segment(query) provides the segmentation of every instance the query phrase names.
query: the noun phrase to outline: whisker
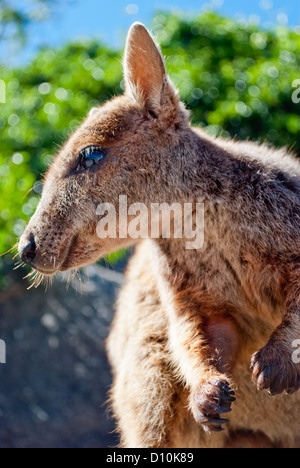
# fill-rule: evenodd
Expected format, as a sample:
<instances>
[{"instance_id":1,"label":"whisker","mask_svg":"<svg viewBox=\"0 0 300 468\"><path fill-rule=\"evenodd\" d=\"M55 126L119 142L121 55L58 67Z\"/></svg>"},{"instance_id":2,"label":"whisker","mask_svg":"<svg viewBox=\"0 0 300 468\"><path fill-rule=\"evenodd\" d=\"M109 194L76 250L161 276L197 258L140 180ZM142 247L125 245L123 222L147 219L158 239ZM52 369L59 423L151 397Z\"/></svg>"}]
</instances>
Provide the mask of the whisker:
<instances>
[{"instance_id":1,"label":"whisker","mask_svg":"<svg viewBox=\"0 0 300 468\"><path fill-rule=\"evenodd\" d=\"M31 288L35 287L35 283L37 275L36 273L36 276L32 278L32 284L26 289L28 290L33 289Z\"/></svg>"},{"instance_id":2,"label":"whisker","mask_svg":"<svg viewBox=\"0 0 300 468\"><path fill-rule=\"evenodd\" d=\"M13 271L14 271L20 268L25 266L25 263L23 262L21 262L17 264L13 269Z\"/></svg>"},{"instance_id":3,"label":"whisker","mask_svg":"<svg viewBox=\"0 0 300 468\"><path fill-rule=\"evenodd\" d=\"M45 287L45 291L46 293L48 289L53 283L53 279L55 275L46 275L41 273L34 270L31 271L24 279L30 278L30 281L32 281L32 284L28 287L28 291L29 290L33 288L37 288L44 283Z\"/></svg>"},{"instance_id":4,"label":"whisker","mask_svg":"<svg viewBox=\"0 0 300 468\"><path fill-rule=\"evenodd\" d=\"M77 271L78 271L76 268L74 271L73 269L71 276L74 281L76 279Z\"/></svg>"},{"instance_id":5,"label":"whisker","mask_svg":"<svg viewBox=\"0 0 300 468\"><path fill-rule=\"evenodd\" d=\"M15 245L5 252L1 254L0 253L0 257L1 257L11 252L18 247L18 241ZM18 254L17 252L16 257Z\"/></svg>"},{"instance_id":6,"label":"whisker","mask_svg":"<svg viewBox=\"0 0 300 468\"><path fill-rule=\"evenodd\" d=\"M65 280L66 284L66 288L68 291L70 284L71 276L70 271L67 275L66 273L63 279Z\"/></svg>"},{"instance_id":7,"label":"whisker","mask_svg":"<svg viewBox=\"0 0 300 468\"><path fill-rule=\"evenodd\" d=\"M32 271L26 275L23 279L28 279L26 278L34 279L37 274L37 272L33 270L34 271Z\"/></svg>"},{"instance_id":8,"label":"whisker","mask_svg":"<svg viewBox=\"0 0 300 468\"><path fill-rule=\"evenodd\" d=\"M86 267L83 271L84 275L85 273L85 277L88 283L90 280L89 272L87 268Z\"/></svg>"},{"instance_id":9,"label":"whisker","mask_svg":"<svg viewBox=\"0 0 300 468\"><path fill-rule=\"evenodd\" d=\"M39 273L38 273L35 279L34 283L34 287L37 288L40 286L44 279L44 275L43 275Z\"/></svg>"},{"instance_id":10,"label":"whisker","mask_svg":"<svg viewBox=\"0 0 300 468\"><path fill-rule=\"evenodd\" d=\"M30 192L34 190L34 187L30 188L32 189L29 189L27 193L23 196L22 201L24 201L24 200Z\"/></svg>"}]
</instances>

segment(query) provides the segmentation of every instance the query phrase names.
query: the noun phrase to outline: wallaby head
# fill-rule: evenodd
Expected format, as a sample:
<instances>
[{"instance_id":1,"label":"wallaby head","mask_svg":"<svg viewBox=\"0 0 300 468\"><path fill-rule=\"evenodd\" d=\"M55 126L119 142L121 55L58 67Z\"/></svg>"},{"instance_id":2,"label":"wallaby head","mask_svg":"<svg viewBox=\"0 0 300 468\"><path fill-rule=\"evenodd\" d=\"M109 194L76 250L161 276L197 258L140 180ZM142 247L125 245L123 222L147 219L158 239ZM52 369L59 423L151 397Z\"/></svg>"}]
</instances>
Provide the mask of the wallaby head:
<instances>
[{"instance_id":1,"label":"wallaby head","mask_svg":"<svg viewBox=\"0 0 300 468\"><path fill-rule=\"evenodd\" d=\"M129 203L139 202L146 204L152 201L165 201L175 192L176 180L180 172L176 168L180 163L176 159L183 137L189 129L188 115L167 75L162 55L150 34L142 24L136 23L129 30L124 60L125 93L102 106L93 110L81 126L69 139L53 162L45 178L43 194L37 210L20 240L19 249L22 260L41 273L49 274L74 268L94 262L104 255L131 243L130 239L99 239L96 230L97 221L96 210L99 204L108 202L118 208L120 195L127 195Z\"/></svg>"}]
</instances>

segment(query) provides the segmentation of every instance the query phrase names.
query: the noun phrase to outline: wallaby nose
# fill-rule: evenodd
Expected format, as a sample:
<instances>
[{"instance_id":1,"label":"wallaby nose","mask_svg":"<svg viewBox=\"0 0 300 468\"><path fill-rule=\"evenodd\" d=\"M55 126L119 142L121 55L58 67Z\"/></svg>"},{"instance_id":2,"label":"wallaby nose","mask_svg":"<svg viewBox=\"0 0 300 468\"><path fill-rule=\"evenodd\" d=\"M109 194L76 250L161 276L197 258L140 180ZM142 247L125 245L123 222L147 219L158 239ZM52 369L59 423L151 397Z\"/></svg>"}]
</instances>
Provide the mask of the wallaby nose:
<instances>
[{"instance_id":1,"label":"wallaby nose","mask_svg":"<svg viewBox=\"0 0 300 468\"><path fill-rule=\"evenodd\" d=\"M33 236L31 235L29 239L29 241L27 245L22 249L21 253L21 257L24 263L25 263L32 266L34 262L34 260L36 256L36 244Z\"/></svg>"}]
</instances>

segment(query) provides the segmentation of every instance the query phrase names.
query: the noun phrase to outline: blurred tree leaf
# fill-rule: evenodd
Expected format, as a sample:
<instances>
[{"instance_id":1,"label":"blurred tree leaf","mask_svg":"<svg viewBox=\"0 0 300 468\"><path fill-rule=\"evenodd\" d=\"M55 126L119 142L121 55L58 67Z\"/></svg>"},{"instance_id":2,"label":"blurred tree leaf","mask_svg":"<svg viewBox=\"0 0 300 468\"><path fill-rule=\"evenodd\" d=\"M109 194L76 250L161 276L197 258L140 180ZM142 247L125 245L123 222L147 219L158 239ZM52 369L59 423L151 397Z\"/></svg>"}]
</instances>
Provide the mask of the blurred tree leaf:
<instances>
[{"instance_id":1,"label":"blurred tree leaf","mask_svg":"<svg viewBox=\"0 0 300 468\"><path fill-rule=\"evenodd\" d=\"M0 0L0 41L16 40L20 40L24 41L26 36L26 30L29 24L35 21L39 21L47 18L50 12L50 9L56 0L27 0L23 2L17 2L6 0Z\"/></svg>"}]
</instances>

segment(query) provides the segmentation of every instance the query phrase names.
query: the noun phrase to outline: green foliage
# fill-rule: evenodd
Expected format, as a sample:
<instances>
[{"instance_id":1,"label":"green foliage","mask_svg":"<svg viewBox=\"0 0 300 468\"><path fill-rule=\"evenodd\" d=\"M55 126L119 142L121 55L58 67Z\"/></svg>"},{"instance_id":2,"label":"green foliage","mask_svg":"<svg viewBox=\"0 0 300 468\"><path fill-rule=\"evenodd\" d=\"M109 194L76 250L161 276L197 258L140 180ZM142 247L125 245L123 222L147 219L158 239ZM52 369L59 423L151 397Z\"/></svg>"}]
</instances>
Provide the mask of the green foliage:
<instances>
[{"instance_id":1,"label":"green foliage","mask_svg":"<svg viewBox=\"0 0 300 468\"><path fill-rule=\"evenodd\" d=\"M293 146L300 155L300 127L299 104L294 104L291 99L293 81L300 78L300 34L281 27L271 32L258 29L255 25L244 24L209 13L192 18L159 14L154 19L153 27L162 46L170 75L180 90L181 96L191 110L194 123L201 124L213 135L237 136L243 139L267 140L274 145ZM2 65L0 78L6 83L6 104L0 104L0 128L1 136L0 159L0 253L9 249L20 235L37 205L41 189L40 174L44 172L52 157L71 132L76 128L91 108L122 92L123 85L122 78L121 54L95 42L87 42L78 44L70 44L58 50L42 50L33 62L22 69L7 69Z\"/></svg>"},{"instance_id":2,"label":"green foliage","mask_svg":"<svg viewBox=\"0 0 300 468\"><path fill-rule=\"evenodd\" d=\"M174 16L158 15L154 20L154 26L167 58L168 69L173 79L181 91L181 95L191 108L194 122L204 124L213 135L219 135L225 129L225 135L236 136L243 139L248 138L261 141L266 140L275 145L291 147L293 144L300 155L300 123L299 108L291 100L293 80L300 78L300 34L289 30L281 26L270 32L259 29L254 25L241 24L235 21L220 17L212 13L208 13L193 19L187 20Z\"/></svg>"},{"instance_id":3,"label":"green foliage","mask_svg":"<svg viewBox=\"0 0 300 468\"><path fill-rule=\"evenodd\" d=\"M0 0L0 37L1 41L12 41L20 40L24 41L26 37L26 26L33 21L39 21L45 19L48 15L51 7L55 0L30 0L26 2L15 2L11 0Z\"/></svg>"}]
</instances>

